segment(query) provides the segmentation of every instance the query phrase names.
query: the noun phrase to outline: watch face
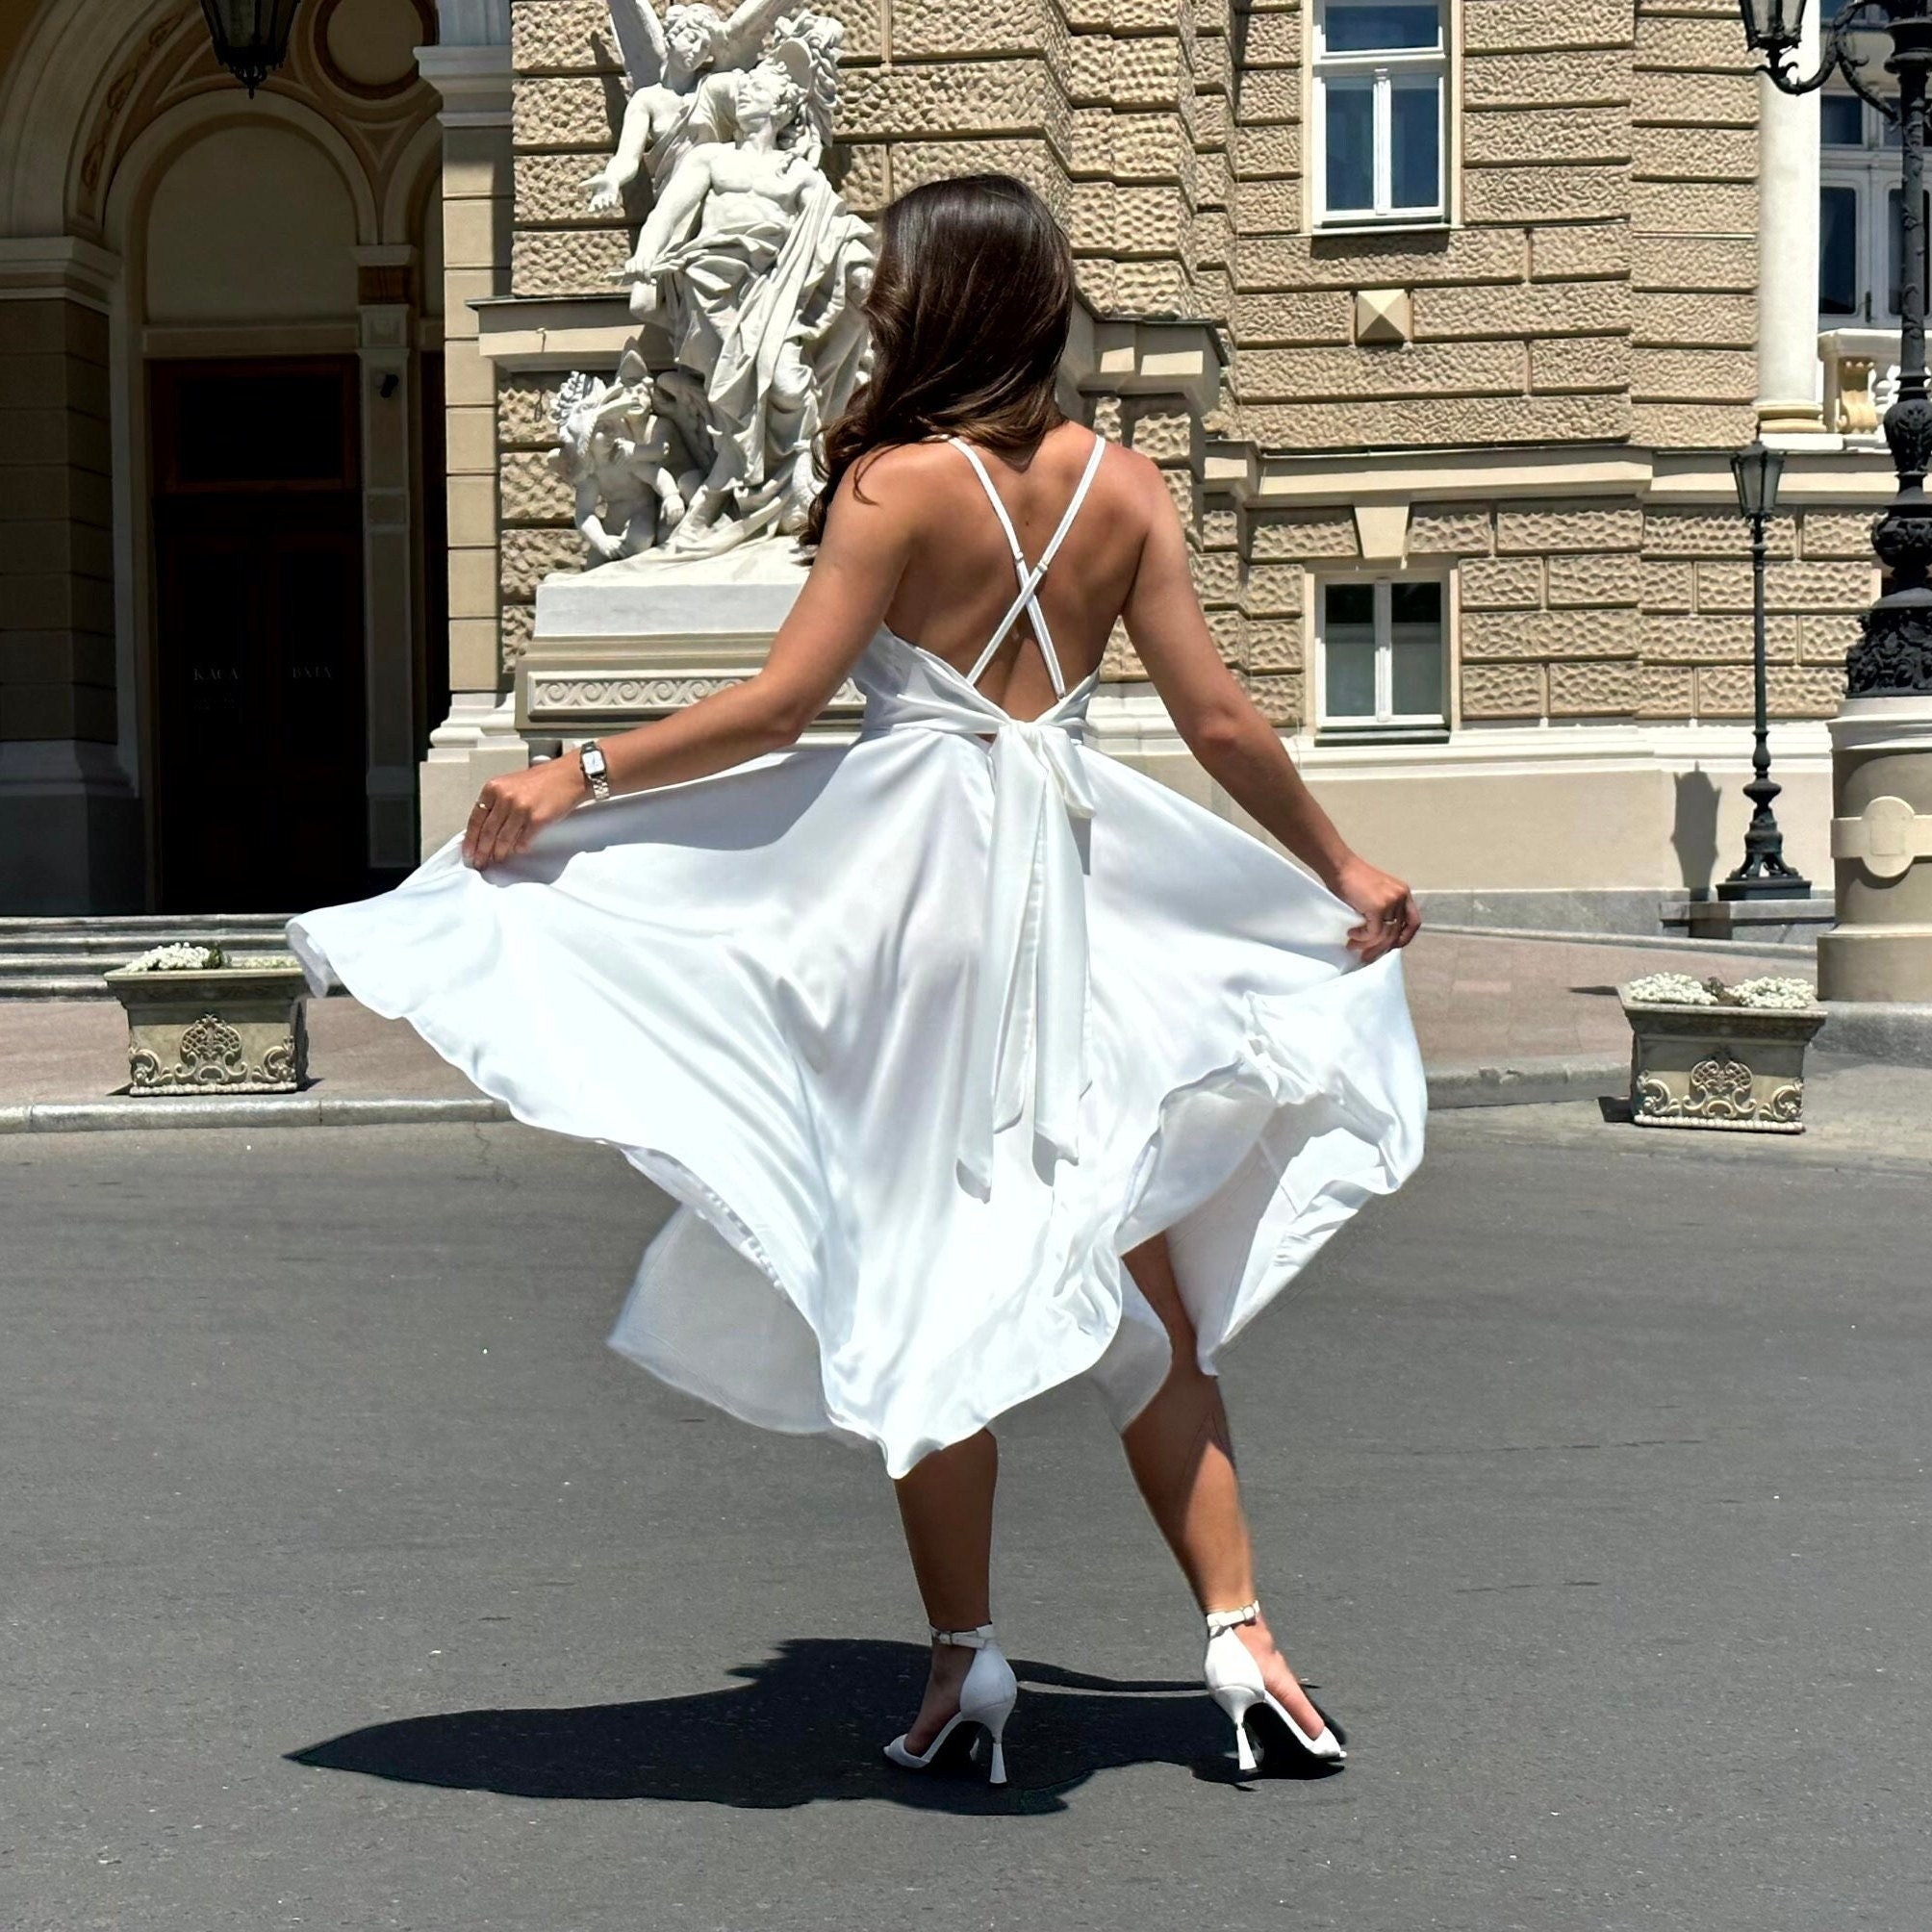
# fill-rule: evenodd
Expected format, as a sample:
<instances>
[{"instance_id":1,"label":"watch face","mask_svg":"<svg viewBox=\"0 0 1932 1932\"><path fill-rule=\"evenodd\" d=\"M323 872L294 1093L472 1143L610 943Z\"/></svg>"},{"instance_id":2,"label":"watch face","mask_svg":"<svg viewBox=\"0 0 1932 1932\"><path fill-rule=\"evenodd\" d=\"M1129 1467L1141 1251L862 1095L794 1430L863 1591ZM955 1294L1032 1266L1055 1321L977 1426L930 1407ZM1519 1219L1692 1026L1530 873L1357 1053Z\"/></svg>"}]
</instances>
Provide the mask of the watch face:
<instances>
[{"instance_id":1,"label":"watch face","mask_svg":"<svg viewBox=\"0 0 1932 1932\"><path fill-rule=\"evenodd\" d=\"M599 777L604 775L607 768L603 752L596 743L590 743L581 748L580 756L583 768L587 775Z\"/></svg>"}]
</instances>

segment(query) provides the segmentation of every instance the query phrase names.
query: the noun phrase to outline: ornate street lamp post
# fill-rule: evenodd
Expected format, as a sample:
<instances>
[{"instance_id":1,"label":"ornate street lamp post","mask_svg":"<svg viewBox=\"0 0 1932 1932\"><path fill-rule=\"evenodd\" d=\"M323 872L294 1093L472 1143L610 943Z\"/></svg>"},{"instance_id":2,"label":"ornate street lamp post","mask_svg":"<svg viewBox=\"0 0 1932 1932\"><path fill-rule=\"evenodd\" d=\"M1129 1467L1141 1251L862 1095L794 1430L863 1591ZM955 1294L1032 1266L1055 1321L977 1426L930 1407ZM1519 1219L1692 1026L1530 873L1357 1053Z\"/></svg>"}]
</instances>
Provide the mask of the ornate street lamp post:
<instances>
[{"instance_id":1,"label":"ornate street lamp post","mask_svg":"<svg viewBox=\"0 0 1932 1932\"><path fill-rule=\"evenodd\" d=\"M1731 457L1741 513L1749 522L1752 541L1754 634L1754 778L1743 789L1755 808L1744 841L1745 860L1716 887L1719 900L1810 897L1811 883L1784 859L1782 833L1771 806L1783 789L1768 776L1766 591L1767 521L1774 511L1784 456L1756 440Z\"/></svg>"},{"instance_id":2,"label":"ornate street lamp post","mask_svg":"<svg viewBox=\"0 0 1932 1932\"><path fill-rule=\"evenodd\" d=\"M1889 580L1846 656L1846 701L1833 724L1837 928L1819 940L1820 993L1830 1000L1932 1003L1932 865L1912 863L1914 856L1932 856L1932 503L1923 487L1932 459L1932 411L1925 362L1926 246L1924 170L1928 67L1932 67L1932 0L1850 0L1820 25L1820 63L1813 75L1796 70L1805 0L1739 0L1747 43L1774 87L1789 94L1809 93L1839 73L1856 93L1900 128L1902 163L1901 349L1897 395L1882 424L1897 474L1898 492L1873 528L1873 547ZM1890 42L1882 69L1897 83L1895 97L1880 91L1869 72L1882 42Z\"/></svg>"},{"instance_id":3,"label":"ornate street lamp post","mask_svg":"<svg viewBox=\"0 0 1932 1932\"><path fill-rule=\"evenodd\" d=\"M216 58L242 82L251 96L287 55L292 24L299 0L201 0Z\"/></svg>"}]
</instances>

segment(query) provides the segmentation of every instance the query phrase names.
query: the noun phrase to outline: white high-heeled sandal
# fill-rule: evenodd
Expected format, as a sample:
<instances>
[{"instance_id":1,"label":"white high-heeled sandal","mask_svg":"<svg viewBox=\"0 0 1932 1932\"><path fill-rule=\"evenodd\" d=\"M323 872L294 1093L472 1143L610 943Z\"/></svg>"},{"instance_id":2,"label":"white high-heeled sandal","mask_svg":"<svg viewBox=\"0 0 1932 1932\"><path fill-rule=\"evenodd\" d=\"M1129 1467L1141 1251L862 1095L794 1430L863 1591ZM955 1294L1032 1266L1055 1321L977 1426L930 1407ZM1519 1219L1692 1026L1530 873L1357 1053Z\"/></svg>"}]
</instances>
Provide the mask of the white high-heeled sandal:
<instances>
[{"instance_id":1,"label":"white high-heeled sandal","mask_svg":"<svg viewBox=\"0 0 1932 1932\"><path fill-rule=\"evenodd\" d=\"M1234 1633L1237 1627L1258 1620L1260 1608L1258 1600L1234 1610L1206 1614L1208 1640L1203 1675L1208 1691L1232 1720L1234 1729L1238 1768L1243 1773L1253 1773L1258 1766L1249 1728L1249 1715L1258 1707L1274 1716L1302 1750L1315 1760L1339 1765L1347 1753L1327 1724L1311 1739L1289 1713L1265 1688L1258 1662Z\"/></svg>"},{"instance_id":2,"label":"white high-heeled sandal","mask_svg":"<svg viewBox=\"0 0 1932 1932\"><path fill-rule=\"evenodd\" d=\"M1017 1700L1017 1679L996 1642L991 1623L969 1630L946 1631L931 1627L932 1641L969 1648L977 1653L962 1683L958 1712L945 1723L923 1754L908 1750L903 1733L884 1747L884 1754L893 1763L911 1770L930 1769L954 1731L962 1725L978 1725L989 1742L988 1782L995 1787L1007 1783L1003 1745L1003 1731ZM978 1761L978 1740L973 1752Z\"/></svg>"}]
</instances>

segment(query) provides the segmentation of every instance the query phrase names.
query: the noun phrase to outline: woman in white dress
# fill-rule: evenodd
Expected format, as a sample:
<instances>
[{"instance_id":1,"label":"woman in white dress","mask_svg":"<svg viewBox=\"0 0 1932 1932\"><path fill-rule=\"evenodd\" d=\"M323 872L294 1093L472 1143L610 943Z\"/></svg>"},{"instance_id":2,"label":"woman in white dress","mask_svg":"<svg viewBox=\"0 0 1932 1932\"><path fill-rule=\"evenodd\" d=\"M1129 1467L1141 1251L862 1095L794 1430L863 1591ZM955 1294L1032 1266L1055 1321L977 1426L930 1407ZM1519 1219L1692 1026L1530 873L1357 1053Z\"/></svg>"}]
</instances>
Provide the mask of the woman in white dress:
<instances>
[{"instance_id":1,"label":"woman in white dress","mask_svg":"<svg viewBox=\"0 0 1932 1932\"><path fill-rule=\"evenodd\" d=\"M610 1343L661 1377L756 1424L876 1444L893 1480L934 1644L925 1701L888 1756L926 1768L967 1742L999 1782L1015 1685L988 1621L996 1416L1047 1387L1090 1375L1120 1430L1134 1478L1208 1620L1207 1687L1231 1716L1243 1770L1258 1741L1335 1767L1343 1753L1263 1621L1215 1367L1218 1352L1362 1203L1398 1186L1420 1158L1425 1095L1398 956L1420 922L1408 888L1348 849L1214 648L1191 585L1186 543L1160 470L1060 416L1053 395L1075 294L1069 246L1045 206L1016 180L987 175L922 187L887 209L870 312L874 375L829 432L811 573L758 674L662 720L488 783L465 831L391 894L292 921L291 938L318 988L338 979L377 1012L402 1016L521 1120L614 1145L681 1205L646 1255ZM1085 712L1114 623L1122 622L1178 730L1218 786L1302 863L1082 744ZM868 701L855 744L799 747L795 741L849 676Z\"/></svg>"}]
</instances>

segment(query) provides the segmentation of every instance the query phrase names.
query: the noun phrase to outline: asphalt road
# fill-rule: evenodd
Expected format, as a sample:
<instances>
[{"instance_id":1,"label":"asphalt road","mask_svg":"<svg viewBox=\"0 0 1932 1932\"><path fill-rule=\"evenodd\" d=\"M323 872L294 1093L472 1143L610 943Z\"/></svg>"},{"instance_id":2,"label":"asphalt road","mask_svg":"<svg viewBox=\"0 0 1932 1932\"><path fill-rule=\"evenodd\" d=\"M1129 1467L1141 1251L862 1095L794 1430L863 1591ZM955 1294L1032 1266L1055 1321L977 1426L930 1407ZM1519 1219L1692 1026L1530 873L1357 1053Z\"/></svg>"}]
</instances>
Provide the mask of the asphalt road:
<instances>
[{"instance_id":1,"label":"asphalt road","mask_svg":"<svg viewBox=\"0 0 1932 1932\"><path fill-rule=\"evenodd\" d=\"M1342 1777L1233 1785L1187 1598L1136 1505L1096 1401L1068 1389L1009 1421L997 1610L1028 1690L1008 1736L1013 1791L907 1779L875 1758L910 1711L924 1632L879 1470L851 1449L758 1435L662 1390L600 1343L655 1213L652 1195L610 1155L508 1128L21 1136L0 1143L0 1587L9 1685L0 1756L0 1925L12 1932L263 1932L281 1926L537 1932L1257 1927L1372 1932L1823 1932L1932 1924L1926 1455L1932 1450L1925 1168L1798 1159L1563 1117L1546 1132L1527 1110L1437 1118L1424 1175L1347 1233L1233 1353L1227 1380L1277 1628L1352 1742Z\"/></svg>"}]
</instances>

